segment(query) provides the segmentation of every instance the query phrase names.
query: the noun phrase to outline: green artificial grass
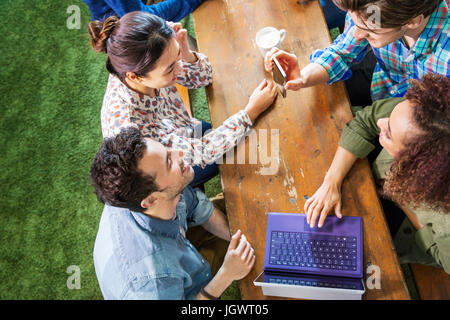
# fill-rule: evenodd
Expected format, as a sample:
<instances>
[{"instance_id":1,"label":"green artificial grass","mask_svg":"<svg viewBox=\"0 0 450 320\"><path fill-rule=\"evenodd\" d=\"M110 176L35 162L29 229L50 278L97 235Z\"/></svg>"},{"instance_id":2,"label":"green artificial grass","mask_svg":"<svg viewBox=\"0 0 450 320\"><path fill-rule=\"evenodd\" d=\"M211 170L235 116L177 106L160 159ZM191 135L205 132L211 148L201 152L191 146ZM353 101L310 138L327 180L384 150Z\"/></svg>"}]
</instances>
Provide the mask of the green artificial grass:
<instances>
[{"instance_id":1,"label":"green artificial grass","mask_svg":"<svg viewBox=\"0 0 450 320\"><path fill-rule=\"evenodd\" d=\"M3 0L0 5L1 31L3 39L0 55L3 59L1 71L2 85L0 117L0 138L3 154L0 160L1 173L0 232L1 249L0 260L0 299L102 299L93 267L92 251L102 206L96 199L89 184L88 175L91 161L101 142L101 134L99 113L107 79L103 57L90 49L86 27L91 17L86 5L80 1L45 1ZM70 30L66 28L67 8L74 3L81 8L81 30ZM66 284L69 275L65 272L70 265L79 266L81 273L81 288L69 290Z\"/></svg>"}]
</instances>

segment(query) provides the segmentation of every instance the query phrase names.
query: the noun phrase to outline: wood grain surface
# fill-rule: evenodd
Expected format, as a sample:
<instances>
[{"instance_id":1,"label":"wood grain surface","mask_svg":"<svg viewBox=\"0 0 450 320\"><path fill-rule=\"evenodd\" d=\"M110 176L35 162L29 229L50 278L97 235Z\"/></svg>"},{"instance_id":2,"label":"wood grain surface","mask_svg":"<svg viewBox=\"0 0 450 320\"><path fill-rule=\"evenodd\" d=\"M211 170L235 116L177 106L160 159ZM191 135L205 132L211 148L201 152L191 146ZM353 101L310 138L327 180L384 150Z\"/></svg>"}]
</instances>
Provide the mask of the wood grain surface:
<instances>
[{"instance_id":1,"label":"wood grain surface","mask_svg":"<svg viewBox=\"0 0 450 320\"><path fill-rule=\"evenodd\" d=\"M410 264L411 268L414 275L415 282L421 298L423 300L450 300L450 275L446 273L443 269L425 265L419 264Z\"/></svg>"}]
</instances>

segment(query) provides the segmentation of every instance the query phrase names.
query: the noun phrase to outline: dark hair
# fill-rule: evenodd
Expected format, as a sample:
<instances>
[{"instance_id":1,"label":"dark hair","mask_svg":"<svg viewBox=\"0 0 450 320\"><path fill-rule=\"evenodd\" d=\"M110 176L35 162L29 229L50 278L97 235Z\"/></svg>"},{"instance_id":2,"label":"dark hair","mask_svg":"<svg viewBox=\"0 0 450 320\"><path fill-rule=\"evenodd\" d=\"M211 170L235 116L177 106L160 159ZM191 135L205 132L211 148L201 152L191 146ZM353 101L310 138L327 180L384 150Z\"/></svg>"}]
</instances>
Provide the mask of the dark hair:
<instances>
[{"instance_id":1,"label":"dark hair","mask_svg":"<svg viewBox=\"0 0 450 320\"><path fill-rule=\"evenodd\" d=\"M440 210L446 213L450 212L450 90L450 79L445 76L436 74L424 75L421 81L416 80L412 81L412 86L407 92L406 97L413 105L413 120L415 124L423 133L411 137L391 167L386 179L383 190L385 194L401 204L409 205L413 207L425 206L434 210Z\"/></svg>"},{"instance_id":2,"label":"dark hair","mask_svg":"<svg viewBox=\"0 0 450 320\"><path fill-rule=\"evenodd\" d=\"M112 138L105 138L99 150L93 159L90 171L91 182L95 190L98 200L113 206L127 208L134 211L143 212L145 209L141 207L140 202L149 195L159 189L154 177L142 173L137 166L139 161L143 156L146 149L146 145L144 139L139 130L133 127L129 127L121 130L121 132Z\"/></svg>"},{"instance_id":3,"label":"dark hair","mask_svg":"<svg viewBox=\"0 0 450 320\"><path fill-rule=\"evenodd\" d=\"M126 72L133 72L138 76L143 76L154 68L155 63L161 56L170 40L175 35L172 29L162 18L146 12L136 11L125 14L120 20L115 16L108 17L104 22L98 21L92 21L88 28L93 41L91 43L94 50L98 52L106 52L108 56L106 63L107 70L111 73L122 78L124 77Z\"/></svg>"},{"instance_id":4,"label":"dark hair","mask_svg":"<svg viewBox=\"0 0 450 320\"><path fill-rule=\"evenodd\" d=\"M382 28L399 28L409 23L414 18L423 14L426 18L435 10L443 0L333 0L334 3L340 8L345 11L354 11L365 20L368 19L373 12L367 10L369 6L374 5L378 6L380 8L381 20L381 24Z\"/></svg>"}]
</instances>

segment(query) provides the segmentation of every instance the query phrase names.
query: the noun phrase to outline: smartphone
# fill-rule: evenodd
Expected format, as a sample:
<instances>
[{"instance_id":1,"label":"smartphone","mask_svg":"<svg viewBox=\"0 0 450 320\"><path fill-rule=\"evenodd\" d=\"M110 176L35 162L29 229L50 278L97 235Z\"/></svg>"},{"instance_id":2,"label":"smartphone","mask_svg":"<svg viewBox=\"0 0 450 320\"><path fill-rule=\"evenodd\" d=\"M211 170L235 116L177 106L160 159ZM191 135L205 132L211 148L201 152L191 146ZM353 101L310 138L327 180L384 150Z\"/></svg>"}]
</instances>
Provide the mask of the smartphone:
<instances>
[{"instance_id":1,"label":"smartphone","mask_svg":"<svg viewBox=\"0 0 450 320\"><path fill-rule=\"evenodd\" d=\"M286 91L285 87L286 81L286 74L275 56L273 59L273 79L278 86L283 98L286 98Z\"/></svg>"}]
</instances>

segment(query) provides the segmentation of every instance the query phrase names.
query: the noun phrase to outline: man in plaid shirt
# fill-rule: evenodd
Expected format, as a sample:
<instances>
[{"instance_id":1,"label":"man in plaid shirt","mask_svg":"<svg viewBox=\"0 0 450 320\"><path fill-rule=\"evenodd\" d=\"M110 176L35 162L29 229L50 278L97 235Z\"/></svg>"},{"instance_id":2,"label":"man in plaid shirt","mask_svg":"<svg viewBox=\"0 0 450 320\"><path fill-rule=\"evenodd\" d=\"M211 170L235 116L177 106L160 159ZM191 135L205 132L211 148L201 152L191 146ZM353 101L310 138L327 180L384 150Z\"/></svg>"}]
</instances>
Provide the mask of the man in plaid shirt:
<instances>
[{"instance_id":1,"label":"man in plaid shirt","mask_svg":"<svg viewBox=\"0 0 450 320\"><path fill-rule=\"evenodd\" d=\"M450 22L448 0L375 0L371 1L355 0L335 0L336 5L347 11L345 31L327 48L313 52L311 56L311 63L301 70L299 69L296 56L274 48L265 58L265 66L268 71L272 69L271 60L275 55L286 71L288 79L286 86L286 90L296 90L326 82L330 84L351 78L353 74L352 68L363 60L373 50L377 62L371 78L370 94L373 101L390 97L402 97L406 92L409 86L408 79L420 79L424 74L437 73L450 77L450 44L449 40ZM347 90L360 90L363 84L359 81L352 87L347 86ZM378 26L374 18L378 9L379 15Z\"/></svg>"}]
</instances>

